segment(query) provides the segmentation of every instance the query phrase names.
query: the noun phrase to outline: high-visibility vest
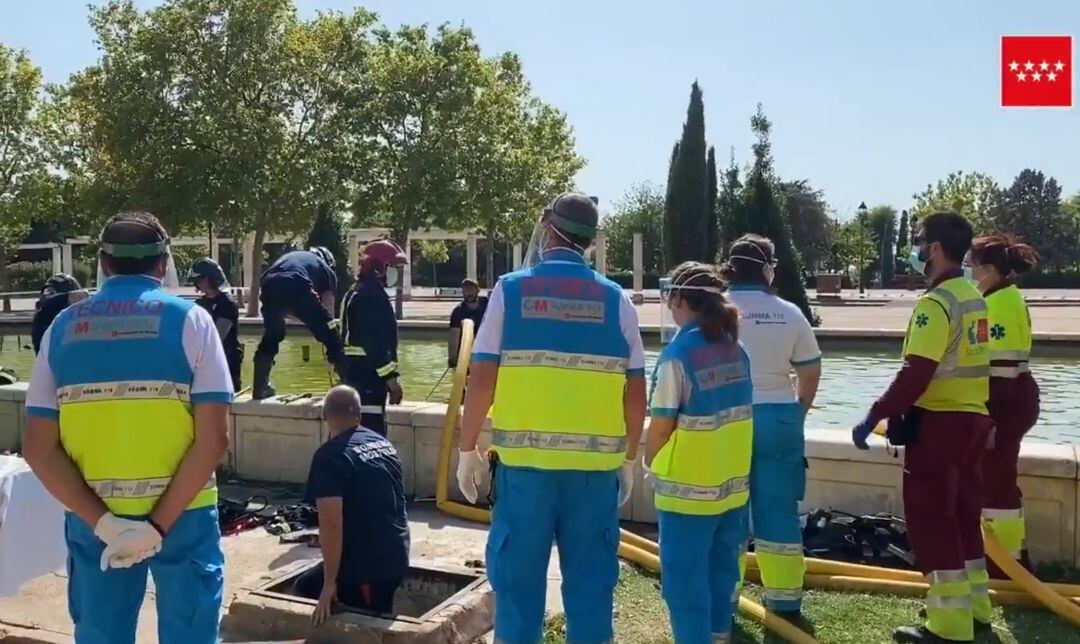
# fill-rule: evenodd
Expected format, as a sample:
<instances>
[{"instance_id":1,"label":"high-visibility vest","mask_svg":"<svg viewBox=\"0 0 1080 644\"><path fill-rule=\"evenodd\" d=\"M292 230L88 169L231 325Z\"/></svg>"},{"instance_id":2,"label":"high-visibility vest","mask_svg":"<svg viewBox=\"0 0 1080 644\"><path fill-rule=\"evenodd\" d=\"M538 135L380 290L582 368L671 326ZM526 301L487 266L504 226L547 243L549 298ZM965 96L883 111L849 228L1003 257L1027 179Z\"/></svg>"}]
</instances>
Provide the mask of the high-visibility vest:
<instances>
[{"instance_id":1,"label":"high-visibility vest","mask_svg":"<svg viewBox=\"0 0 1080 644\"><path fill-rule=\"evenodd\" d=\"M1028 308L1018 287L1014 284L985 296L990 326L990 373L991 377L1016 378L1029 371L1029 364L1032 341L1030 314Z\"/></svg>"},{"instance_id":2,"label":"high-visibility vest","mask_svg":"<svg viewBox=\"0 0 1080 644\"><path fill-rule=\"evenodd\" d=\"M741 343L709 343L695 324L683 328L662 353L657 364L657 369L667 361L676 361L676 372L681 374L689 395L678 412L675 431L653 459L651 469L654 476L655 507L659 510L698 515L719 514L747 503L753 438L752 390L749 359Z\"/></svg>"},{"instance_id":3,"label":"high-visibility vest","mask_svg":"<svg viewBox=\"0 0 1080 644\"><path fill-rule=\"evenodd\" d=\"M945 281L923 295L912 316L904 342L903 354L921 354L912 339L914 328L923 329L923 335L930 333L945 334L945 350L929 385L914 405L930 411L949 411L988 414L986 403L989 397L989 381L990 331L985 300L973 284L965 278L957 277ZM938 327L924 328L929 317L931 326L938 317L927 316L925 307L938 306L944 311L943 323Z\"/></svg>"},{"instance_id":4,"label":"high-visibility vest","mask_svg":"<svg viewBox=\"0 0 1080 644\"><path fill-rule=\"evenodd\" d=\"M157 281L141 276L118 276L110 278L94 296L65 310L53 324L50 337L49 357L57 388L61 444L89 485L115 514L139 516L150 514L194 441L194 423L191 407L193 372L183 346L183 330L190 308L196 304L164 293ZM217 505L216 481L213 477L188 506L192 509Z\"/></svg>"},{"instance_id":5,"label":"high-visibility vest","mask_svg":"<svg viewBox=\"0 0 1080 644\"><path fill-rule=\"evenodd\" d=\"M623 398L629 359L629 345L620 328L621 287L591 270L578 255L560 251L534 267L506 275L500 279L504 305L504 318L493 414L493 445L504 465L550 470L604 471L618 469L625 458L626 440Z\"/></svg>"}]
</instances>

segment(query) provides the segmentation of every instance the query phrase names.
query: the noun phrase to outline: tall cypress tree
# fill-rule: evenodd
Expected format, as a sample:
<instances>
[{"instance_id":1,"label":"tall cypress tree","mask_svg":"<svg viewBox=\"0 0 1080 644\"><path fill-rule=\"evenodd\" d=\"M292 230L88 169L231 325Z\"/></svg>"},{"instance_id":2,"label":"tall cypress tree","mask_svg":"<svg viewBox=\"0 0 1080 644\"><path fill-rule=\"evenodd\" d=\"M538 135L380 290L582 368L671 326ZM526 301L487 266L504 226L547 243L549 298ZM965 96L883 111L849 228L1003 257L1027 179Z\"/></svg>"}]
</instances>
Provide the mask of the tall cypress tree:
<instances>
[{"instance_id":1,"label":"tall cypress tree","mask_svg":"<svg viewBox=\"0 0 1080 644\"><path fill-rule=\"evenodd\" d=\"M897 274L907 274L906 266L907 268L906 256L904 252L908 244L908 232L909 228L908 217L908 212L905 208L901 213L900 223L897 229L896 240L896 247L894 257L895 261L894 270Z\"/></svg>"},{"instance_id":2,"label":"tall cypress tree","mask_svg":"<svg viewBox=\"0 0 1080 644\"><path fill-rule=\"evenodd\" d=\"M755 233L772 239L776 249L777 268L774 285L779 296L798 306L809 321L816 326L821 321L811 309L801 274L801 263L791 237L790 229L780 207L772 164L770 134L771 124L759 105L756 113L751 119L751 125L757 139L753 147L755 159L743 196L744 222L747 228L733 231L734 238L746 233Z\"/></svg>"},{"instance_id":3,"label":"tall cypress tree","mask_svg":"<svg viewBox=\"0 0 1080 644\"><path fill-rule=\"evenodd\" d=\"M730 153L729 165L724 173L721 185L721 190L718 200L718 208L720 239L720 246L719 251L722 256L738 235L736 231L746 230L747 226L744 221L741 197L742 184L741 183L739 169L735 161L733 148Z\"/></svg>"},{"instance_id":4,"label":"tall cypress tree","mask_svg":"<svg viewBox=\"0 0 1080 644\"><path fill-rule=\"evenodd\" d=\"M696 80L692 86L690 99L681 139L674 154L669 176L665 202L665 232L664 249L665 263L669 269L684 261L712 259L707 256L706 233L710 210L707 203L706 149L702 93Z\"/></svg>"},{"instance_id":5,"label":"tall cypress tree","mask_svg":"<svg viewBox=\"0 0 1080 644\"><path fill-rule=\"evenodd\" d=\"M344 294L351 286L354 278L352 268L348 263L348 255L345 242L345 231L344 224L341 218L333 213L329 205L323 204L318 207L314 223L307 239L307 247L322 246L327 248L335 258L335 272L337 277L338 291L335 295L339 303Z\"/></svg>"},{"instance_id":6,"label":"tall cypress tree","mask_svg":"<svg viewBox=\"0 0 1080 644\"><path fill-rule=\"evenodd\" d=\"M718 199L718 179L715 152L715 148L710 146L708 150L706 174L707 178L707 191L706 195L708 212L706 224L706 247L704 261L715 263L719 249L719 222Z\"/></svg>"}]
</instances>

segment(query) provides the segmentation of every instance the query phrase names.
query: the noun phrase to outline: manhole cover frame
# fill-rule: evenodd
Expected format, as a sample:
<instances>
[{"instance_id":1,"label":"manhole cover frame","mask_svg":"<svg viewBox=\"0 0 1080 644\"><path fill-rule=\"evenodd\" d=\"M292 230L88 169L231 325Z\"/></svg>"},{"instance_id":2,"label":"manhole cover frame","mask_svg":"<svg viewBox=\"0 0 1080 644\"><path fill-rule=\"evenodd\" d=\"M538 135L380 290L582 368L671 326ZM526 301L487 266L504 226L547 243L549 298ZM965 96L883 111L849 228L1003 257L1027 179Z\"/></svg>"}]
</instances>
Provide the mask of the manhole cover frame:
<instances>
[{"instance_id":1,"label":"manhole cover frame","mask_svg":"<svg viewBox=\"0 0 1080 644\"><path fill-rule=\"evenodd\" d=\"M456 602L457 597L473 591L488 581L486 571L463 567L457 567L429 564L421 566L414 565L410 562L409 570L431 571L455 576L473 577L471 581L444 600L418 617L382 613L338 603L341 609L336 614L345 614L350 613L420 625L425 624L446 607ZM269 589L289 580L293 580L309 570L323 563L322 559L315 559L300 565L290 566L282 570L282 574L259 584L250 591L251 595L304 604L316 608L319 601L304 597L277 592Z\"/></svg>"}]
</instances>

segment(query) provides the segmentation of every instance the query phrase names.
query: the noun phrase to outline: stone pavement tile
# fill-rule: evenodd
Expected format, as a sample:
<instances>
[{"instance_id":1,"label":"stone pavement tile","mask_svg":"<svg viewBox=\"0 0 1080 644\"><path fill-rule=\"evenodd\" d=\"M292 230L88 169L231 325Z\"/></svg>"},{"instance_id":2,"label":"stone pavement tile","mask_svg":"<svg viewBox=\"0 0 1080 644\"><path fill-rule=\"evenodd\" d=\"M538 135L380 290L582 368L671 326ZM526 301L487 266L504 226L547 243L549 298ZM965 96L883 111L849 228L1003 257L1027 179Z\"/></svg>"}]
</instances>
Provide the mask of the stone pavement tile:
<instances>
[{"instance_id":1,"label":"stone pavement tile","mask_svg":"<svg viewBox=\"0 0 1080 644\"><path fill-rule=\"evenodd\" d=\"M429 503L410 505L411 559L447 566L464 567L468 561L483 561L487 534L487 526L443 515ZM66 590L67 580L63 572L58 571L38 578L25 585L18 596L0 599L0 630L6 629L21 637L37 633L55 638L38 640L45 642L70 642L73 629L67 610ZM281 544L278 538L260 529L223 539L226 561L225 611L240 587L273 577L273 571L298 561L318 558L318 550L295 544ZM139 619L137 640L139 644L153 644L157 643L153 585L150 581ZM548 575L548 611L555 614L562 611L557 553L553 550Z\"/></svg>"}]
</instances>

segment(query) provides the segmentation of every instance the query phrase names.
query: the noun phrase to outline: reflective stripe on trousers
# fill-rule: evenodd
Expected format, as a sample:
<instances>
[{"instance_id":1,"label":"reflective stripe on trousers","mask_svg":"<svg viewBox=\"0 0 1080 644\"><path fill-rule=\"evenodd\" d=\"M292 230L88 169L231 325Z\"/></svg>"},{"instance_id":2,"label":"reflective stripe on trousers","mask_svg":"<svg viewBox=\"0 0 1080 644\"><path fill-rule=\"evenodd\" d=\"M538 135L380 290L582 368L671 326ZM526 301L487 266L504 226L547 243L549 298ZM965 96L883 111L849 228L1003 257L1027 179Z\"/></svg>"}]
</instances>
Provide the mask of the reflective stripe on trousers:
<instances>
[{"instance_id":1,"label":"reflective stripe on trousers","mask_svg":"<svg viewBox=\"0 0 1080 644\"><path fill-rule=\"evenodd\" d=\"M995 366L991 365L989 373L990 377L1005 378L1016 378L1030 371L1029 367L1026 363L1022 365L1006 366Z\"/></svg>"},{"instance_id":2,"label":"reflective stripe on trousers","mask_svg":"<svg viewBox=\"0 0 1080 644\"><path fill-rule=\"evenodd\" d=\"M543 449L583 451L605 453L616 453L625 451L627 443L625 435L619 437L535 431L523 431L495 429L493 433L493 445L503 447L525 447Z\"/></svg>"},{"instance_id":3,"label":"reflective stripe on trousers","mask_svg":"<svg viewBox=\"0 0 1080 644\"><path fill-rule=\"evenodd\" d=\"M973 618L985 623L991 622L993 611L988 592L990 580L985 558L980 558L964 562L971 591Z\"/></svg>"},{"instance_id":4,"label":"reflective stripe on trousers","mask_svg":"<svg viewBox=\"0 0 1080 644\"><path fill-rule=\"evenodd\" d=\"M952 640L969 641L974 638L973 607L971 588L967 570L937 570L925 575L930 587L927 596L927 628L936 635L942 638Z\"/></svg>"},{"instance_id":5,"label":"reflective stripe on trousers","mask_svg":"<svg viewBox=\"0 0 1080 644\"><path fill-rule=\"evenodd\" d=\"M1001 544L1004 549L1015 559L1019 560L1025 546L1026 534L1026 526L1022 509L1000 509L984 508L982 514L987 521L991 531Z\"/></svg>"}]
</instances>

